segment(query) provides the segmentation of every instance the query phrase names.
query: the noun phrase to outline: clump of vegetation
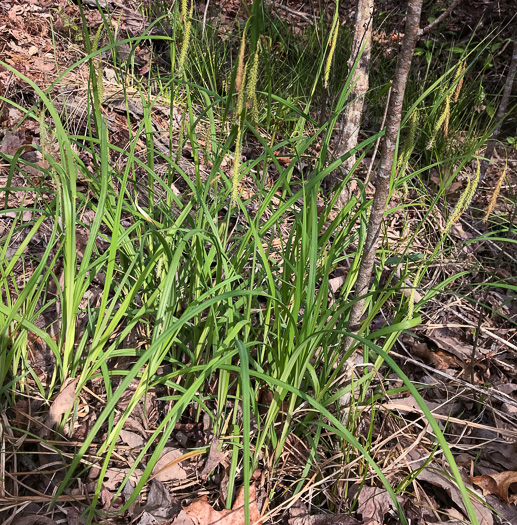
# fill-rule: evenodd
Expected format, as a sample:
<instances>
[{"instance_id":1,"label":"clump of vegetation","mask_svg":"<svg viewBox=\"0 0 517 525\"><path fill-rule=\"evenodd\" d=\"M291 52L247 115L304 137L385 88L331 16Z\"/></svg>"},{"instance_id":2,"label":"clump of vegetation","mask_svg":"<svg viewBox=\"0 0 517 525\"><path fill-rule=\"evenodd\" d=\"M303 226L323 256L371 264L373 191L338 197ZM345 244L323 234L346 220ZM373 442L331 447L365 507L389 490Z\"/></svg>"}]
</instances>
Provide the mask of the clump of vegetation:
<instances>
[{"instance_id":1,"label":"clump of vegetation","mask_svg":"<svg viewBox=\"0 0 517 525\"><path fill-rule=\"evenodd\" d=\"M509 161L484 198L481 194L483 149L502 119L495 111L505 80L489 93L484 85L490 69L479 66L503 38L500 34L480 35L435 53L429 33L418 45L400 101L398 123L391 120L399 85L393 80L399 47L378 24L383 14L375 12L369 85L358 144L344 154L335 155L343 112L351 102L359 54L347 65L353 36L342 23L339 7L318 17L294 14L311 23L291 27L271 5L256 1L244 10L247 20L228 23L186 0L151 9L153 20L147 19L149 5L136 12L79 4L76 14L82 38L67 34L66 38L84 46L83 56L66 57L53 79L36 78L3 60L3 69L33 94L27 99L5 92L2 112L20 113L13 130L4 130L0 151L3 163L0 295L0 372L4 430L1 497L10 506L37 490L44 513L75 506L88 523L153 515L151 491L162 490L169 496L158 504L172 524L180 510L169 502L173 492L185 501L184 513L218 512L243 507L236 522L279 521L295 503L307 500L315 512L366 517L365 499L385 490L402 524L411 512L426 517L418 483L431 468L440 471L463 517L476 524L486 510L454 456L472 419L484 417L491 355L477 353L487 317L508 331L515 328L513 276L500 271L515 266L515 198L505 185ZM443 310L451 298L467 308L469 362L456 374L447 374L459 364L441 351L451 340L432 335L437 326L459 324L453 306L448 320ZM460 384L466 389L459 412L442 399ZM60 64L64 35L54 35L55 61ZM439 388L432 382L436 368L448 377ZM337 187L325 188L330 176L342 170ZM492 433L501 431L488 415L482 422ZM474 227L464 236L458 225L463 218ZM391 160L384 169L384 149L391 147ZM382 205L377 205L382 180L386 179ZM349 199L337 201L345 188Z\"/></svg>"}]
</instances>

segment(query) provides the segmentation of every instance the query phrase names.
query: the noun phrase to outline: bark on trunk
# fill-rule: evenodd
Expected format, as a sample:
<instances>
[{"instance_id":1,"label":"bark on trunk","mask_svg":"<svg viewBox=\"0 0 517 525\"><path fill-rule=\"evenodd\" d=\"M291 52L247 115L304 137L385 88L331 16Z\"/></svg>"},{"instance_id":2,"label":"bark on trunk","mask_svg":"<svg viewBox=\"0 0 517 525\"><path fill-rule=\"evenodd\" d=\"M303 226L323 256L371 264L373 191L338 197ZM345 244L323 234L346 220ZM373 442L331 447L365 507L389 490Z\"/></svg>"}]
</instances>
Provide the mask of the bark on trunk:
<instances>
[{"instance_id":1,"label":"bark on trunk","mask_svg":"<svg viewBox=\"0 0 517 525\"><path fill-rule=\"evenodd\" d=\"M388 196L396 143L400 125L405 88L416 42L418 38L420 18L423 0L409 0L406 21L405 35L397 63L388 112L388 117L385 136L382 144L380 166L376 181L376 188L369 220L366 239L355 288L354 297L359 299L352 307L348 324L348 330L355 333L359 328L373 267L381 229L382 220L386 207ZM353 339L347 336L344 347L346 353Z\"/></svg>"},{"instance_id":2,"label":"bark on trunk","mask_svg":"<svg viewBox=\"0 0 517 525\"><path fill-rule=\"evenodd\" d=\"M495 119L498 124L497 125L487 145L484 155L484 160L482 161L479 181L481 182L485 174L492 157L501 129L508 106L513 87L513 83L517 72L517 35L515 35L512 57L501 101Z\"/></svg>"},{"instance_id":3,"label":"bark on trunk","mask_svg":"<svg viewBox=\"0 0 517 525\"><path fill-rule=\"evenodd\" d=\"M355 71L348 103L341 117L341 129L340 136L335 145L334 154L338 157L348 152L357 145L358 135L360 128L364 102L364 97L369 87L369 69L371 53L371 42L374 0L358 0L356 15L354 36L351 55L347 65L350 71L361 53L361 57ZM348 174L355 162L355 155L346 160L341 167L329 176L329 184L330 188L334 187L342 181L342 173ZM337 200L337 205L340 209L345 206L348 200L348 192L344 188Z\"/></svg>"}]
</instances>

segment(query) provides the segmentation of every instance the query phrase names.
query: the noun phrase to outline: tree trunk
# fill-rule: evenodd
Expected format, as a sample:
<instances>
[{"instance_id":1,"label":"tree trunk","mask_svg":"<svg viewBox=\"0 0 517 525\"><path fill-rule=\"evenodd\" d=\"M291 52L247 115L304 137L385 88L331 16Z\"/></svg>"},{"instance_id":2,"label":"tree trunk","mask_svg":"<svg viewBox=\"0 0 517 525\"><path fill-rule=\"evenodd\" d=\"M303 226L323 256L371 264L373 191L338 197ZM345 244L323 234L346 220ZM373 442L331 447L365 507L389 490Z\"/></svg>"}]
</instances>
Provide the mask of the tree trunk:
<instances>
[{"instance_id":1,"label":"tree trunk","mask_svg":"<svg viewBox=\"0 0 517 525\"><path fill-rule=\"evenodd\" d=\"M359 329L374 263L383 217L386 207L394 158L396 143L400 125L405 88L412 59L419 32L419 27L422 4L423 0L409 0L406 21L405 35L397 63L388 112L386 131L381 150L380 166L376 181L376 188L369 220L366 239L357 279L355 286L354 298L358 299L352 307L348 324L348 330L355 333ZM344 353L348 350L352 341L352 337L346 337L344 345Z\"/></svg>"},{"instance_id":2,"label":"tree trunk","mask_svg":"<svg viewBox=\"0 0 517 525\"><path fill-rule=\"evenodd\" d=\"M495 119L497 124L492 136L487 145L481 166L479 182L483 179L489 164L491 160L504 119L512 91L514 79L517 71L517 35L514 36L514 44L511 62L509 68L507 78L503 92L503 94Z\"/></svg>"},{"instance_id":3,"label":"tree trunk","mask_svg":"<svg viewBox=\"0 0 517 525\"><path fill-rule=\"evenodd\" d=\"M354 36L351 55L348 64L349 72L360 54L361 56L355 70L348 104L345 109L340 120L342 125L339 139L335 143L334 153L336 157L342 156L357 145L358 135L360 128L364 102L364 97L369 87L369 69L371 53L371 42L373 19L374 0L358 0L356 14ZM329 187L334 187L342 181L341 173L349 173L355 162L355 154L345 161L341 167L329 176ZM338 198L337 203L339 208L344 207L348 200L348 193L344 187Z\"/></svg>"}]
</instances>

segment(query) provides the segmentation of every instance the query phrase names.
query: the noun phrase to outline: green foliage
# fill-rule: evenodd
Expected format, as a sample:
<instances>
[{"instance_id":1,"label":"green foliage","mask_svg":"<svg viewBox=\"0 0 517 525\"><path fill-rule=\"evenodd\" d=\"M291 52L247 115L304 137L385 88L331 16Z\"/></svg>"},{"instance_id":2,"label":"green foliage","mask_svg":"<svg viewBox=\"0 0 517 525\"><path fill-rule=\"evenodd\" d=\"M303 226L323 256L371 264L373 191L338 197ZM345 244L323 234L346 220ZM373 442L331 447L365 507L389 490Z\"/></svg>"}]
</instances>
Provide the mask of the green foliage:
<instances>
[{"instance_id":1,"label":"green foliage","mask_svg":"<svg viewBox=\"0 0 517 525\"><path fill-rule=\"evenodd\" d=\"M16 217L1 243L0 365L3 403L29 388L26 378L31 376L42 398L50 399L69 378L78 378L77 393L94 380L102 380L107 395L106 404L70 463L57 495L68 489L85 464L92 442L102 443L95 454L101 471L95 499L89 504L89 523L93 520L104 474L110 463L120 431L138 402L151 390L168 391L160 397L172 406L135 460L132 471L146 458L144 473L122 512L135 501L180 418L191 408L212 418L215 435L228 437L232 453L228 507L238 479L246 485L265 452L277 467L289 434L311 436L310 453L295 494L311 476L322 479L318 469L334 444L363 474L371 467L396 502L394 490L371 455L372 436L357 436L359 414L384 394L366 395L376 376L392 369L421 406L470 509L470 501L445 438L416 388L388 355L400 334L420 323L419 311L456 277L430 289L417 304L414 293L446 241L440 241L429 256L409 253L411 238L404 254L391 250L387 241L380 250L377 275L368 295L366 315L357 336L363 350L363 373L351 386L339 381L350 355L341 355L357 270L362 253L370 204L363 187L336 216L332 208L339 192L322 206L318 201L323 178L346 160L332 158L330 145L337 119L347 102L351 79L342 74L339 59L329 79L328 117L318 126L316 113L327 71L321 42L323 23L297 39L275 18L252 53L247 93L252 101L251 119L240 96L245 92L245 83L236 91L238 44L220 39L216 27L202 26L185 2L173 12L172 26L184 39L147 35L127 41L133 48L147 39L168 45L173 69L166 74L158 68L148 74L160 95L150 95L146 82L133 81L144 108L144 118L135 126L128 117L129 145L125 150L110 142L102 111L103 91L97 56L120 45L106 27L107 45L99 49L101 30L85 43L90 70L89 98L93 119L85 135L71 135L46 93L9 65L12 73L32 86L52 120L45 131L59 147L59 156L43 151L51 166L41 174L55 182L51 200L39 186L35 204L14 210ZM436 196L428 196L426 218L459 172L471 160L490 132L491 120L472 114L470 100L482 97L482 75L455 95L462 75L471 75L468 52L456 58L452 49L447 70L429 66L424 80L417 75L410 81L404 146L400 148L399 175L393 182L392 193L407 184L421 193L430 167L437 166L444 182ZM183 113L180 131L170 122L171 149L166 155L155 150L151 111L159 97ZM27 359L28 335L39 337L55 356L55 368L50 384L43 385ZM52 224L45 251L21 286L13 275L14 265L26 263L25 250L46 221ZM77 255L76 227L81 223L79 209L95 215L81 259ZM61 308L57 340L37 325L43 311ZM399 305L389 323L372 333L370 326L388 300ZM95 279L104 283L99 304L84 306L83 300ZM349 391L354 394L347 424L343 424L337 400ZM346 263L349 270L338 292L331 293L330 275ZM137 385L126 408L115 423L113 412L130 384ZM355 169L382 133L373 133L353 150L360 155ZM191 149L193 176L186 172L178 156L187 142ZM240 143L251 141L258 153L240 163ZM401 277L381 285L378 276L395 264ZM48 290L59 277L58 261L63 261L63 285L53 298ZM385 85L383 68L372 67L371 86ZM350 36L332 32L337 58ZM23 231L26 238L8 258L7 253L15 235ZM237 182L242 179L253 182L252 195L240 193ZM139 137L145 136L147 160L136 154ZM18 154L7 158L13 170L25 168ZM80 159L82 152L96 159L91 173ZM127 346L129 334L145 334L140 344ZM271 393L271 402L263 408L257 401L263 392ZM87 327L81 334L75 329L80 316L87 316ZM235 156L234 181L223 165ZM113 370L116 359L129 359L128 368ZM110 243L103 253L96 246L98 236ZM78 177L88 181L87 192L77 190ZM24 224L23 211L33 210L36 218ZM370 114L374 122L382 111L379 103ZM386 93L374 89L371 95L381 101ZM118 73L132 71L130 59ZM426 229L424 220L412 240ZM283 154L291 159L286 165L278 160ZM116 154L121 170L110 161ZM435 60L424 51L428 66ZM414 291L403 294L408 281ZM238 126L230 116L237 109ZM441 133L446 118L449 132ZM38 119L33 110L26 117Z\"/></svg>"}]
</instances>

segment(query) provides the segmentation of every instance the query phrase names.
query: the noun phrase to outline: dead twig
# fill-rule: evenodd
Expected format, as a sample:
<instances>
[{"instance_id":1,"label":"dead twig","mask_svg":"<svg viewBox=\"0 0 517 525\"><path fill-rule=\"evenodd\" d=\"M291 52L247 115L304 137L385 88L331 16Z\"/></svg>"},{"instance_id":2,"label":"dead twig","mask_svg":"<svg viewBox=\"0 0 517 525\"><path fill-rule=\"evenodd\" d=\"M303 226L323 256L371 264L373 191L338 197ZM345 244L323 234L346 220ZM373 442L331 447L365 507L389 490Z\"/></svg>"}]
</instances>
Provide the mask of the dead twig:
<instances>
[{"instance_id":1,"label":"dead twig","mask_svg":"<svg viewBox=\"0 0 517 525\"><path fill-rule=\"evenodd\" d=\"M491 337L506 346L517 352L517 346L497 335L485 327L480 326L480 331L484 332ZM473 327L476 327L476 323L474 323L457 311L453 311L454 315L458 317Z\"/></svg>"},{"instance_id":2,"label":"dead twig","mask_svg":"<svg viewBox=\"0 0 517 525\"><path fill-rule=\"evenodd\" d=\"M484 388L477 386L459 378L452 376L434 367L429 366L422 362L405 355L400 354L394 351L390 351L390 356L394 356L404 360L434 374L445 378L449 381L462 386L466 389L479 393L503 403L505 403L517 407L517 402L510 396L498 391L491 387L486 387ZM399 344L409 353L403 343L399 341Z\"/></svg>"},{"instance_id":3,"label":"dead twig","mask_svg":"<svg viewBox=\"0 0 517 525\"><path fill-rule=\"evenodd\" d=\"M420 31L420 37L426 34L432 30L436 27L451 14L455 7L459 4L461 0L454 0L450 6L439 16L431 23L425 27Z\"/></svg>"},{"instance_id":4,"label":"dead twig","mask_svg":"<svg viewBox=\"0 0 517 525\"><path fill-rule=\"evenodd\" d=\"M273 2L271 2L276 9L280 9L292 15L305 19L309 23L313 24L320 18L315 15L310 14L295 10L287 6Z\"/></svg>"}]
</instances>

